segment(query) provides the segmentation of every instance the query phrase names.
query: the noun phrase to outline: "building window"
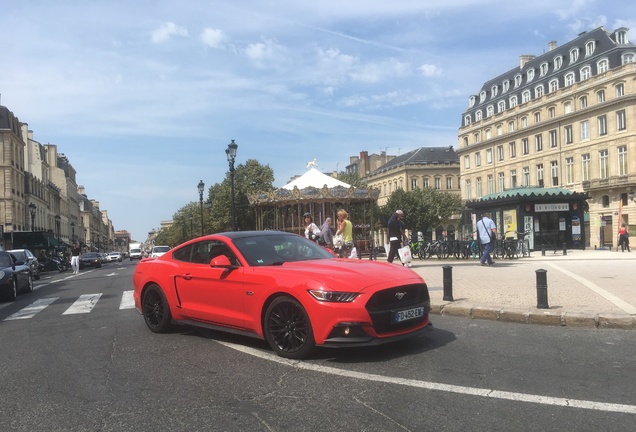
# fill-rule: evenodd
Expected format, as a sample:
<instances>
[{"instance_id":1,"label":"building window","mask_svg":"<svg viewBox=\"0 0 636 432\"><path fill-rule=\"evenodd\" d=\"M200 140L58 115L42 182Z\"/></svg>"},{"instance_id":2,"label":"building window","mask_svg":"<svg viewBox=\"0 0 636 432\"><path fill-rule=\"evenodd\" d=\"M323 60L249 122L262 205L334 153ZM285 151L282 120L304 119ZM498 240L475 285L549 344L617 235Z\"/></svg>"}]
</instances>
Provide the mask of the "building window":
<instances>
[{"instance_id":1,"label":"building window","mask_svg":"<svg viewBox=\"0 0 636 432\"><path fill-rule=\"evenodd\" d=\"M620 176L624 176L628 174L627 155L627 146L619 146L618 149L618 175Z\"/></svg>"},{"instance_id":2,"label":"building window","mask_svg":"<svg viewBox=\"0 0 636 432\"><path fill-rule=\"evenodd\" d=\"M452 190L453 188L453 178L451 177L446 177L446 189L448 190Z\"/></svg>"},{"instance_id":3,"label":"building window","mask_svg":"<svg viewBox=\"0 0 636 432\"><path fill-rule=\"evenodd\" d=\"M589 140L590 136L589 123L590 122L586 120L581 122L580 121L581 141Z\"/></svg>"},{"instance_id":4,"label":"building window","mask_svg":"<svg viewBox=\"0 0 636 432\"><path fill-rule=\"evenodd\" d=\"M498 147L497 145L497 158L499 161L503 161L504 159L504 149L503 145L499 145Z\"/></svg>"},{"instance_id":5,"label":"building window","mask_svg":"<svg viewBox=\"0 0 636 432\"><path fill-rule=\"evenodd\" d=\"M523 138L521 142L522 142L522 154L525 155L529 154L529 142L527 138Z\"/></svg>"},{"instance_id":6,"label":"building window","mask_svg":"<svg viewBox=\"0 0 636 432\"><path fill-rule=\"evenodd\" d=\"M536 112L535 114L534 112L534 121L535 125L536 123L540 123L541 119L541 117L540 112Z\"/></svg>"},{"instance_id":7,"label":"building window","mask_svg":"<svg viewBox=\"0 0 636 432\"><path fill-rule=\"evenodd\" d=\"M487 149L486 152L486 160L487 164L492 164L493 162L492 153L492 149Z\"/></svg>"},{"instance_id":8,"label":"building window","mask_svg":"<svg viewBox=\"0 0 636 432\"><path fill-rule=\"evenodd\" d=\"M478 167L481 165L481 157L480 152L476 152L475 155L475 166Z\"/></svg>"},{"instance_id":9,"label":"building window","mask_svg":"<svg viewBox=\"0 0 636 432\"><path fill-rule=\"evenodd\" d=\"M526 116L525 116L521 118L521 128L526 128L528 125L528 120Z\"/></svg>"},{"instance_id":10,"label":"building window","mask_svg":"<svg viewBox=\"0 0 636 432\"><path fill-rule=\"evenodd\" d=\"M569 125L564 127L565 141L566 144L572 144L573 142L573 130L571 125Z\"/></svg>"},{"instance_id":11,"label":"building window","mask_svg":"<svg viewBox=\"0 0 636 432\"><path fill-rule=\"evenodd\" d=\"M535 69L532 68L527 71L527 82L529 82L533 80L535 75Z\"/></svg>"},{"instance_id":12,"label":"building window","mask_svg":"<svg viewBox=\"0 0 636 432\"><path fill-rule=\"evenodd\" d=\"M562 67L563 61L563 57L559 55L560 56L555 57L554 60L554 70L558 70Z\"/></svg>"},{"instance_id":13,"label":"building window","mask_svg":"<svg viewBox=\"0 0 636 432\"><path fill-rule=\"evenodd\" d=\"M567 86L565 87L573 85L575 82L575 74L572 72L565 75L565 81L564 85Z\"/></svg>"},{"instance_id":14,"label":"building window","mask_svg":"<svg viewBox=\"0 0 636 432\"><path fill-rule=\"evenodd\" d=\"M434 179L435 189L437 190L441 190L441 178L437 177Z\"/></svg>"},{"instance_id":15,"label":"building window","mask_svg":"<svg viewBox=\"0 0 636 432\"><path fill-rule=\"evenodd\" d=\"M591 76L591 67L589 66L584 66L580 71L580 80L583 81L584 81L590 78Z\"/></svg>"},{"instance_id":16,"label":"building window","mask_svg":"<svg viewBox=\"0 0 636 432\"><path fill-rule=\"evenodd\" d=\"M544 93L544 89L543 85L539 85L535 87L535 97L538 98L542 97Z\"/></svg>"},{"instance_id":17,"label":"building window","mask_svg":"<svg viewBox=\"0 0 636 432\"><path fill-rule=\"evenodd\" d=\"M606 115L602 115L597 118L598 122L598 132L599 136L602 136L607 135L607 120Z\"/></svg>"},{"instance_id":18,"label":"building window","mask_svg":"<svg viewBox=\"0 0 636 432\"><path fill-rule=\"evenodd\" d=\"M549 119L550 118L554 118L556 114L556 111L554 107L550 107L548 110Z\"/></svg>"},{"instance_id":19,"label":"building window","mask_svg":"<svg viewBox=\"0 0 636 432\"><path fill-rule=\"evenodd\" d=\"M501 192L505 190L505 177L503 171L502 173L498 173L498 178L499 192Z\"/></svg>"},{"instance_id":20,"label":"building window","mask_svg":"<svg viewBox=\"0 0 636 432\"><path fill-rule=\"evenodd\" d=\"M537 167L537 180L539 188L544 186L544 169L543 164L538 164Z\"/></svg>"},{"instance_id":21,"label":"building window","mask_svg":"<svg viewBox=\"0 0 636 432\"><path fill-rule=\"evenodd\" d=\"M582 109L587 108L588 104L587 100L587 96L582 96L579 100L581 110Z\"/></svg>"},{"instance_id":22,"label":"building window","mask_svg":"<svg viewBox=\"0 0 636 432\"><path fill-rule=\"evenodd\" d=\"M517 186L517 177L516 170L514 169L510 171L510 175L511 183L510 185L512 189L516 188Z\"/></svg>"},{"instance_id":23,"label":"building window","mask_svg":"<svg viewBox=\"0 0 636 432\"><path fill-rule=\"evenodd\" d=\"M609 61L606 59L601 59L597 64L597 73L600 74L607 72L609 68Z\"/></svg>"},{"instance_id":24,"label":"building window","mask_svg":"<svg viewBox=\"0 0 636 432\"><path fill-rule=\"evenodd\" d=\"M571 49L569 55L570 60L570 64L575 63L578 59L579 55L579 51L578 47Z\"/></svg>"},{"instance_id":25,"label":"building window","mask_svg":"<svg viewBox=\"0 0 636 432\"><path fill-rule=\"evenodd\" d=\"M502 92L504 92L504 93L508 91L510 86L510 82L507 80L502 82Z\"/></svg>"},{"instance_id":26,"label":"building window","mask_svg":"<svg viewBox=\"0 0 636 432\"><path fill-rule=\"evenodd\" d=\"M469 144L468 141L468 137L463 137L464 148L465 146L466 148Z\"/></svg>"},{"instance_id":27,"label":"building window","mask_svg":"<svg viewBox=\"0 0 636 432\"><path fill-rule=\"evenodd\" d=\"M465 155L464 158L464 167L465 169L469 169L470 167L470 159L469 155Z\"/></svg>"},{"instance_id":28,"label":"building window","mask_svg":"<svg viewBox=\"0 0 636 432\"><path fill-rule=\"evenodd\" d=\"M622 57L622 64L625 64L632 63L636 62L636 54L632 53L625 53Z\"/></svg>"},{"instance_id":29,"label":"building window","mask_svg":"<svg viewBox=\"0 0 636 432\"><path fill-rule=\"evenodd\" d=\"M531 97L531 94L529 90L526 90L522 92L522 103L526 103L526 102L530 101Z\"/></svg>"},{"instance_id":30,"label":"building window","mask_svg":"<svg viewBox=\"0 0 636 432\"><path fill-rule=\"evenodd\" d=\"M411 178L411 190L416 190L418 187L418 182L417 178Z\"/></svg>"},{"instance_id":31,"label":"building window","mask_svg":"<svg viewBox=\"0 0 636 432\"><path fill-rule=\"evenodd\" d=\"M514 87L516 88L520 86L522 82L522 78L521 74L516 74L514 78Z\"/></svg>"},{"instance_id":32,"label":"building window","mask_svg":"<svg viewBox=\"0 0 636 432\"><path fill-rule=\"evenodd\" d=\"M616 97L619 97L624 96L624 84L622 83L620 83L615 86L616 91Z\"/></svg>"},{"instance_id":33,"label":"building window","mask_svg":"<svg viewBox=\"0 0 636 432\"><path fill-rule=\"evenodd\" d=\"M530 174L529 167L524 167L523 170L523 186L527 187L530 186Z\"/></svg>"},{"instance_id":34,"label":"building window","mask_svg":"<svg viewBox=\"0 0 636 432\"><path fill-rule=\"evenodd\" d=\"M497 125L497 136L501 136L503 134L503 130L502 125Z\"/></svg>"},{"instance_id":35,"label":"building window","mask_svg":"<svg viewBox=\"0 0 636 432\"><path fill-rule=\"evenodd\" d=\"M547 74L548 70L549 67L547 62L545 62L540 65L540 76L544 76Z\"/></svg>"},{"instance_id":36,"label":"building window","mask_svg":"<svg viewBox=\"0 0 636 432\"><path fill-rule=\"evenodd\" d=\"M511 96L509 100L509 104L510 108L513 108L517 106L517 96L515 95L513 96Z\"/></svg>"},{"instance_id":37,"label":"building window","mask_svg":"<svg viewBox=\"0 0 636 432\"><path fill-rule=\"evenodd\" d=\"M550 130L549 133L549 142L550 148L555 148L558 146L557 137L557 130Z\"/></svg>"},{"instance_id":38,"label":"building window","mask_svg":"<svg viewBox=\"0 0 636 432\"><path fill-rule=\"evenodd\" d=\"M581 158L582 164L582 181L589 181L590 179L590 154L583 154Z\"/></svg>"},{"instance_id":39,"label":"building window","mask_svg":"<svg viewBox=\"0 0 636 432\"><path fill-rule=\"evenodd\" d=\"M480 98L480 103L485 101L486 97L486 91L482 91L479 96Z\"/></svg>"},{"instance_id":40,"label":"building window","mask_svg":"<svg viewBox=\"0 0 636 432\"><path fill-rule=\"evenodd\" d=\"M424 178L423 179L423 188L429 188L430 186L429 179L430 178L426 177Z\"/></svg>"},{"instance_id":41,"label":"building window","mask_svg":"<svg viewBox=\"0 0 636 432\"><path fill-rule=\"evenodd\" d=\"M505 101L499 101L498 104L498 112L500 113L505 111Z\"/></svg>"},{"instance_id":42,"label":"building window","mask_svg":"<svg viewBox=\"0 0 636 432\"><path fill-rule=\"evenodd\" d=\"M514 121L510 121L509 123L508 121L508 130L509 132L513 132L515 129L515 123Z\"/></svg>"},{"instance_id":43,"label":"building window","mask_svg":"<svg viewBox=\"0 0 636 432\"><path fill-rule=\"evenodd\" d=\"M509 144L509 148L510 158L515 158L516 156L516 143L514 142L510 142Z\"/></svg>"},{"instance_id":44,"label":"building window","mask_svg":"<svg viewBox=\"0 0 636 432\"><path fill-rule=\"evenodd\" d=\"M476 102L475 96L471 96L469 99L469 107L473 107L475 104L475 100Z\"/></svg>"},{"instance_id":45,"label":"building window","mask_svg":"<svg viewBox=\"0 0 636 432\"><path fill-rule=\"evenodd\" d=\"M571 108L571 103L569 102L565 102L564 105L564 113L566 114L570 113L572 109Z\"/></svg>"},{"instance_id":46,"label":"building window","mask_svg":"<svg viewBox=\"0 0 636 432\"><path fill-rule=\"evenodd\" d=\"M585 45L586 54L585 55L586 57L591 56L594 52L596 44L595 41L591 40L592 41L588 41Z\"/></svg>"},{"instance_id":47,"label":"building window","mask_svg":"<svg viewBox=\"0 0 636 432\"><path fill-rule=\"evenodd\" d=\"M608 165L609 161L608 154L608 150L604 149L606 150L600 150L599 153L599 178L608 178L609 176L609 167Z\"/></svg>"},{"instance_id":48,"label":"building window","mask_svg":"<svg viewBox=\"0 0 636 432\"><path fill-rule=\"evenodd\" d=\"M489 105L487 108L486 113L487 117L492 117L490 116L494 115L494 109L493 105Z\"/></svg>"},{"instance_id":49,"label":"building window","mask_svg":"<svg viewBox=\"0 0 636 432\"><path fill-rule=\"evenodd\" d=\"M616 111L617 131L621 131L626 130L626 119L625 110Z\"/></svg>"},{"instance_id":50,"label":"building window","mask_svg":"<svg viewBox=\"0 0 636 432\"><path fill-rule=\"evenodd\" d=\"M488 175L487 178L487 182L488 194L493 194L494 192L494 182L493 177L492 175Z\"/></svg>"},{"instance_id":51,"label":"building window","mask_svg":"<svg viewBox=\"0 0 636 432\"><path fill-rule=\"evenodd\" d=\"M605 94L604 90L599 90L597 93L597 102L600 103L601 103L605 102Z\"/></svg>"},{"instance_id":52,"label":"building window","mask_svg":"<svg viewBox=\"0 0 636 432\"><path fill-rule=\"evenodd\" d=\"M477 110L479 111L476 111L475 115L476 121L481 121L482 119L482 114L481 110Z\"/></svg>"},{"instance_id":53,"label":"building window","mask_svg":"<svg viewBox=\"0 0 636 432\"><path fill-rule=\"evenodd\" d=\"M558 161L551 161L551 170L552 186L554 187L559 185L558 176Z\"/></svg>"},{"instance_id":54,"label":"building window","mask_svg":"<svg viewBox=\"0 0 636 432\"><path fill-rule=\"evenodd\" d=\"M470 125L471 123L471 119L470 115L466 115L464 120L464 124L466 125Z\"/></svg>"},{"instance_id":55,"label":"building window","mask_svg":"<svg viewBox=\"0 0 636 432\"><path fill-rule=\"evenodd\" d=\"M482 182L481 177L478 177L476 180L477 197L478 199L482 198L483 194L482 193Z\"/></svg>"},{"instance_id":56,"label":"building window","mask_svg":"<svg viewBox=\"0 0 636 432\"><path fill-rule=\"evenodd\" d=\"M497 96L498 94L498 87L497 85L493 85L491 88L491 98L493 98Z\"/></svg>"},{"instance_id":57,"label":"building window","mask_svg":"<svg viewBox=\"0 0 636 432\"><path fill-rule=\"evenodd\" d=\"M573 157L569 157L565 159L566 177L566 184L570 184L574 183L574 159Z\"/></svg>"},{"instance_id":58,"label":"building window","mask_svg":"<svg viewBox=\"0 0 636 432\"><path fill-rule=\"evenodd\" d=\"M549 93L556 92L558 89L559 88L557 79L554 79L549 82Z\"/></svg>"},{"instance_id":59,"label":"building window","mask_svg":"<svg viewBox=\"0 0 636 432\"><path fill-rule=\"evenodd\" d=\"M467 201L472 199L471 194L471 183L470 179L466 179L468 180L465 180L465 193Z\"/></svg>"},{"instance_id":60,"label":"building window","mask_svg":"<svg viewBox=\"0 0 636 432\"><path fill-rule=\"evenodd\" d=\"M486 137L486 141L487 140L491 138L491 129L489 128L490 129L486 129L485 133Z\"/></svg>"},{"instance_id":61,"label":"building window","mask_svg":"<svg viewBox=\"0 0 636 432\"><path fill-rule=\"evenodd\" d=\"M543 147L542 142L542 136L541 134L537 134L536 136L535 134L535 151L538 152L542 151Z\"/></svg>"},{"instance_id":62,"label":"building window","mask_svg":"<svg viewBox=\"0 0 636 432\"><path fill-rule=\"evenodd\" d=\"M474 143L479 143L480 141L480 134L481 133L477 132L475 133L474 134Z\"/></svg>"}]
</instances>

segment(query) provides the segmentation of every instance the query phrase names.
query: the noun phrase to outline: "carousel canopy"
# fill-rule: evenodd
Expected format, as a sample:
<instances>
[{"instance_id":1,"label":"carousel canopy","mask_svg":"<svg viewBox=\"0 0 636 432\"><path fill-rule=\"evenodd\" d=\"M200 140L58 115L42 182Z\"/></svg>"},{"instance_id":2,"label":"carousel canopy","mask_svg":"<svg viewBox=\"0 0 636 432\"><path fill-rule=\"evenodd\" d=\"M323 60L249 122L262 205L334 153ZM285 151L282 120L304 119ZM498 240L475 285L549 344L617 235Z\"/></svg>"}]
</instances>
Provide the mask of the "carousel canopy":
<instances>
[{"instance_id":1,"label":"carousel canopy","mask_svg":"<svg viewBox=\"0 0 636 432\"><path fill-rule=\"evenodd\" d=\"M296 187L301 190L308 187L321 188L326 185L329 188L341 186L349 189L350 185L325 174L313 167L306 172L306 173L282 187L283 189L292 190Z\"/></svg>"}]
</instances>

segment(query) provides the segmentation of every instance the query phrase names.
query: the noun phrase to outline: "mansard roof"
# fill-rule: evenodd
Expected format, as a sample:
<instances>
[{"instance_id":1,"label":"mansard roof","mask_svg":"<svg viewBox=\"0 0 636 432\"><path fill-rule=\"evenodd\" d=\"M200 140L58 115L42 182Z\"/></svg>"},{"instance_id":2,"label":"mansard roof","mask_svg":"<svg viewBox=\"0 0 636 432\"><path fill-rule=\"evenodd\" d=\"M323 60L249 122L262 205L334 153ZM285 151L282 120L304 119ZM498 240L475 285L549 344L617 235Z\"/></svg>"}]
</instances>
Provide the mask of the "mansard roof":
<instances>
[{"instance_id":1,"label":"mansard roof","mask_svg":"<svg viewBox=\"0 0 636 432\"><path fill-rule=\"evenodd\" d=\"M22 135L20 123L19 119L16 117L14 115L7 107L0 105L0 130L10 130L14 132L17 136L21 137Z\"/></svg>"},{"instance_id":2,"label":"mansard roof","mask_svg":"<svg viewBox=\"0 0 636 432\"><path fill-rule=\"evenodd\" d=\"M371 176L389 171L404 166L440 165L450 165L459 164L459 158L451 145L446 147L422 147L394 158L374 171Z\"/></svg>"}]
</instances>

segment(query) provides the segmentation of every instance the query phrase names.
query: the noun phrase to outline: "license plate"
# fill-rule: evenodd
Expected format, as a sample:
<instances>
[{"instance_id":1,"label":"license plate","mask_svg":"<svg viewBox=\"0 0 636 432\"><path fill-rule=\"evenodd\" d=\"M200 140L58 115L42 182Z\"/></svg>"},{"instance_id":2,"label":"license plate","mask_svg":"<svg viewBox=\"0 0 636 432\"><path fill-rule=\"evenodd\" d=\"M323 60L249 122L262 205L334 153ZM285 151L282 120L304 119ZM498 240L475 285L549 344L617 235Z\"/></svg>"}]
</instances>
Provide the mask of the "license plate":
<instances>
[{"instance_id":1,"label":"license plate","mask_svg":"<svg viewBox=\"0 0 636 432\"><path fill-rule=\"evenodd\" d=\"M408 309L394 312L393 317L393 322L396 323L421 317L424 315L424 307L415 307L417 308Z\"/></svg>"}]
</instances>

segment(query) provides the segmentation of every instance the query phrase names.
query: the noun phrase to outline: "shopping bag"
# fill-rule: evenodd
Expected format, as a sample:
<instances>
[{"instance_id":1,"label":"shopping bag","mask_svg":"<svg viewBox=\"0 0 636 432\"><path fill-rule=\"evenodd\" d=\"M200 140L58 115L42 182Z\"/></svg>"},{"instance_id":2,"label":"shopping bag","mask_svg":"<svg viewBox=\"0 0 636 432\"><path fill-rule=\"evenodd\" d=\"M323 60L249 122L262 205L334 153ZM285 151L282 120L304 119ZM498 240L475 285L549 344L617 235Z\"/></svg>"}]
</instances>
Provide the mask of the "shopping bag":
<instances>
[{"instance_id":1,"label":"shopping bag","mask_svg":"<svg viewBox=\"0 0 636 432\"><path fill-rule=\"evenodd\" d=\"M398 253L401 261L403 262L401 263L408 263L412 261L412 257L410 248L409 246L405 246L403 247L398 249Z\"/></svg>"}]
</instances>

